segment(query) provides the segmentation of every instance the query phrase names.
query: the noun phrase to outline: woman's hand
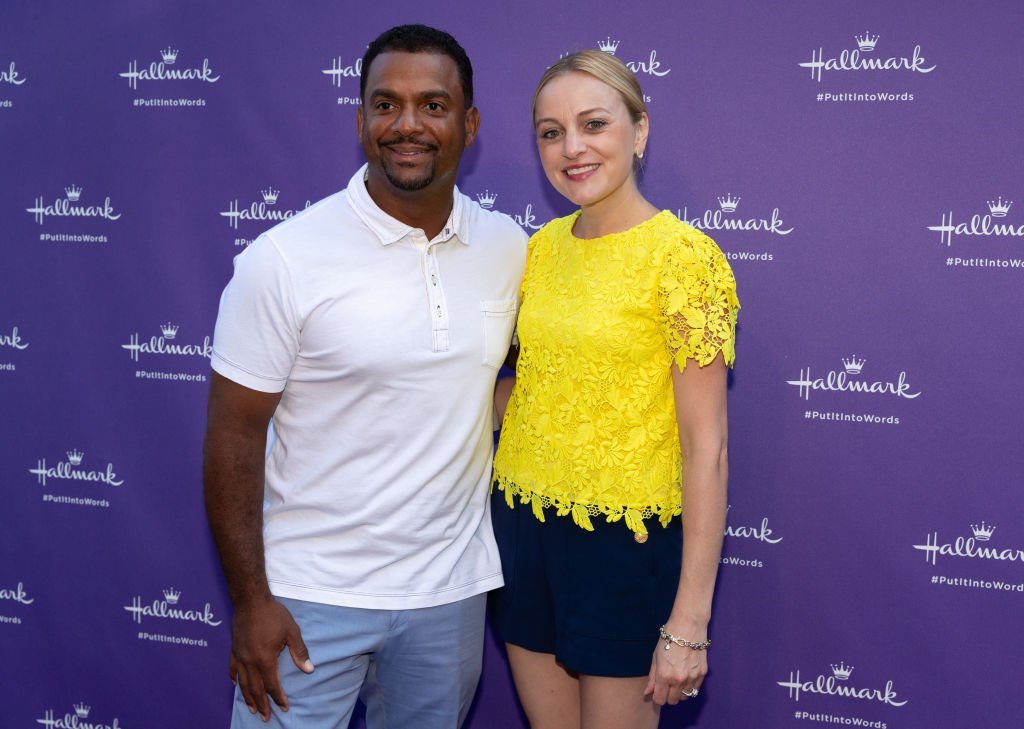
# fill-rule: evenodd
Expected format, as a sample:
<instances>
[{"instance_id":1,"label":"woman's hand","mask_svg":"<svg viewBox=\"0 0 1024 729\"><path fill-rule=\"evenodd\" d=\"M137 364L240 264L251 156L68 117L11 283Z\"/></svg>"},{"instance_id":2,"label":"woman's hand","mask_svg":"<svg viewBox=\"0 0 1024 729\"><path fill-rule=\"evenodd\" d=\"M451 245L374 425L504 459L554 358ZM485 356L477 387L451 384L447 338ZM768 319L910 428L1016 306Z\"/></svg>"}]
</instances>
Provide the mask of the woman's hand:
<instances>
[{"instance_id":1,"label":"woman's hand","mask_svg":"<svg viewBox=\"0 0 1024 729\"><path fill-rule=\"evenodd\" d=\"M656 705L675 705L680 701L695 697L708 671L707 650L696 650L673 643L669 643L669 649L665 651L665 642L660 639L654 652L648 682L644 692L645 697L650 696ZM694 629L691 634L684 633L678 634L695 643L706 639L706 629L700 630ZM665 631L672 634L667 624Z\"/></svg>"}]
</instances>

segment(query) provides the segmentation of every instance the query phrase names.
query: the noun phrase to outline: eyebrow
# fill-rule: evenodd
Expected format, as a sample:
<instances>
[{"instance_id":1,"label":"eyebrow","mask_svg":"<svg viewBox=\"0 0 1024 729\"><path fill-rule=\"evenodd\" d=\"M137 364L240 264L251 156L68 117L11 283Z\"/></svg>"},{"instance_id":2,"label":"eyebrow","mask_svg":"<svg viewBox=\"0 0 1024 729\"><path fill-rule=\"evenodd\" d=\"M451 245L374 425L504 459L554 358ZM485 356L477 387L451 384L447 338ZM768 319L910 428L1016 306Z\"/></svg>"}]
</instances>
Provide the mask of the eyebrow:
<instances>
[{"instance_id":1,"label":"eyebrow","mask_svg":"<svg viewBox=\"0 0 1024 729\"><path fill-rule=\"evenodd\" d=\"M577 118L587 116L599 112L611 115L611 111L602 107L595 107L580 112L577 114ZM539 126L543 123L551 123L560 124L559 120L549 117L545 117L535 121L535 128Z\"/></svg>"},{"instance_id":2,"label":"eyebrow","mask_svg":"<svg viewBox=\"0 0 1024 729\"><path fill-rule=\"evenodd\" d=\"M442 88L429 90L422 92L417 95L417 99L435 99L439 98L449 100L453 98L451 94L446 90ZM370 99L379 97L390 98L400 98L400 94L390 89L383 88L373 90L369 97Z\"/></svg>"}]
</instances>

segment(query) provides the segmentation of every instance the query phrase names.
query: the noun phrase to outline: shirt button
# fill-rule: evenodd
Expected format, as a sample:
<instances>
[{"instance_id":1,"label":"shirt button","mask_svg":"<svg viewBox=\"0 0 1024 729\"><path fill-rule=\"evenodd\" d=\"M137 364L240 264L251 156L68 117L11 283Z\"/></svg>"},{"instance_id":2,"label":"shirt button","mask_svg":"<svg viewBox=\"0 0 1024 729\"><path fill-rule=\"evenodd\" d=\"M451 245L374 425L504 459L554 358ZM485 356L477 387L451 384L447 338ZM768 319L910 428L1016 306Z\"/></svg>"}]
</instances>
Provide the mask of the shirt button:
<instances>
[{"instance_id":1,"label":"shirt button","mask_svg":"<svg viewBox=\"0 0 1024 729\"><path fill-rule=\"evenodd\" d=\"M643 544L648 541L649 535L638 532L634 534L634 538L635 542L639 544Z\"/></svg>"},{"instance_id":2,"label":"shirt button","mask_svg":"<svg viewBox=\"0 0 1024 729\"><path fill-rule=\"evenodd\" d=\"M439 304L436 308L438 318L442 316L442 309L440 305Z\"/></svg>"},{"instance_id":3,"label":"shirt button","mask_svg":"<svg viewBox=\"0 0 1024 729\"><path fill-rule=\"evenodd\" d=\"M437 284L437 277L434 273L433 275L432 273L431 278L432 285L436 286Z\"/></svg>"}]
</instances>

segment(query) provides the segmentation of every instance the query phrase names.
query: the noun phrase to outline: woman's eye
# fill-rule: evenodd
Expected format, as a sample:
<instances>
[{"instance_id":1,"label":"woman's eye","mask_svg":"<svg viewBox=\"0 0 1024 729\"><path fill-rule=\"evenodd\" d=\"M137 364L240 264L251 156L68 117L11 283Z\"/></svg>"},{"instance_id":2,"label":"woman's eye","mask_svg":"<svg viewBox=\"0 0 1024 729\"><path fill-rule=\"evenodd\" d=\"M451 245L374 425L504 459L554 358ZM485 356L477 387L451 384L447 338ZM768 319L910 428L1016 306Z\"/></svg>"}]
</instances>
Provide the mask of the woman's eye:
<instances>
[{"instance_id":1,"label":"woman's eye","mask_svg":"<svg viewBox=\"0 0 1024 729\"><path fill-rule=\"evenodd\" d=\"M607 125L607 121L600 119L591 119L586 124L586 128L589 130L597 130L601 129Z\"/></svg>"},{"instance_id":2,"label":"woman's eye","mask_svg":"<svg viewBox=\"0 0 1024 729\"><path fill-rule=\"evenodd\" d=\"M558 134L558 130L554 129L549 129L541 132L540 137L544 139L553 139L557 138Z\"/></svg>"}]
</instances>

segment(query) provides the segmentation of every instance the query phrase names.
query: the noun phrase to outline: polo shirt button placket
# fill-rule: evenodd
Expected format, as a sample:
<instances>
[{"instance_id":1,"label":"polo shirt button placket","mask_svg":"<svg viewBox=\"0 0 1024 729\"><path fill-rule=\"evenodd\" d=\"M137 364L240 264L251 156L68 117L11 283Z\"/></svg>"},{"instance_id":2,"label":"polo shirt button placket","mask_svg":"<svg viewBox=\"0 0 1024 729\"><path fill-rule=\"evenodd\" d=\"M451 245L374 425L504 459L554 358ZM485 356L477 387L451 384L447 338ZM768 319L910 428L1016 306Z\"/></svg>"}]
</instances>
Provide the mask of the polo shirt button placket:
<instances>
[{"instance_id":1,"label":"polo shirt button placket","mask_svg":"<svg viewBox=\"0 0 1024 729\"><path fill-rule=\"evenodd\" d=\"M434 244L428 244L425 255L424 269L429 279L428 298L433 309L432 324L432 335L433 351L447 351L449 347L449 326L443 287L441 283L437 266L437 258L434 252Z\"/></svg>"}]
</instances>

